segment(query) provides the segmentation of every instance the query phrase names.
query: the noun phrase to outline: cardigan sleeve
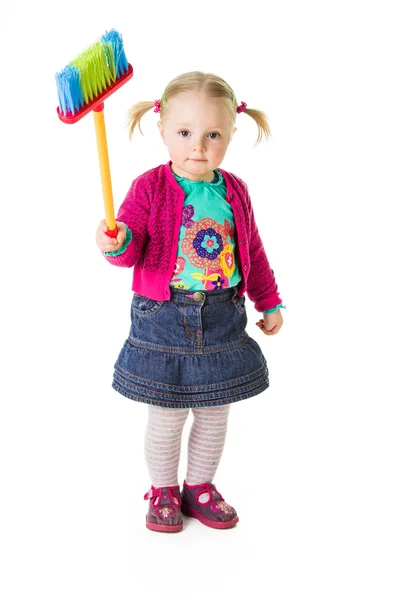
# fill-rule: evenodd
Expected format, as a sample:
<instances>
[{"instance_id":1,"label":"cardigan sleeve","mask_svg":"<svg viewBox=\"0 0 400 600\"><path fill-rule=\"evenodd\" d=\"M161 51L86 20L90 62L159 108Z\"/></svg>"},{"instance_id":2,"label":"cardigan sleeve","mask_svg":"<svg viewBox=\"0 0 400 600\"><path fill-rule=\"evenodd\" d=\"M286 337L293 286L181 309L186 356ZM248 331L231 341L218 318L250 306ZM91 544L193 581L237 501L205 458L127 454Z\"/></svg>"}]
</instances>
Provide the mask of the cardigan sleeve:
<instances>
[{"instance_id":1,"label":"cardigan sleeve","mask_svg":"<svg viewBox=\"0 0 400 600\"><path fill-rule=\"evenodd\" d=\"M267 311L282 303L278 290L273 271L269 263L257 226L252 205L251 199L246 186L246 196L249 220L249 243L250 261L247 285L247 294L251 301L254 302L255 309L259 312Z\"/></svg>"},{"instance_id":2,"label":"cardigan sleeve","mask_svg":"<svg viewBox=\"0 0 400 600\"><path fill-rule=\"evenodd\" d=\"M112 253L104 253L106 260L115 266L130 267L134 266L139 259L146 243L147 239L147 227L150 209L150 199L144 176L139 176L132 184L124 200L119 209L116 220L125 224L127 231L127 237L123 246L124 250L120 252Z\"/></svg>"}]
</instances>

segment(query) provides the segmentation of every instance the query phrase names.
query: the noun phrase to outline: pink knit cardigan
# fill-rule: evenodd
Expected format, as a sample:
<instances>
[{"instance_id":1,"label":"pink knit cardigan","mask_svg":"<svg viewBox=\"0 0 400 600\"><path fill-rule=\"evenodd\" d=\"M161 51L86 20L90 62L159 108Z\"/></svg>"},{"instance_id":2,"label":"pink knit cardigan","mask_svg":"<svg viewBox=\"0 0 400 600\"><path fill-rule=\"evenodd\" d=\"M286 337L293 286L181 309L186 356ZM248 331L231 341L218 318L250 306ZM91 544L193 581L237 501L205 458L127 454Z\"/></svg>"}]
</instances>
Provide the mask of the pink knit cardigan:
<instances>
[{"instance_id":1,"label":"pink knit cardigan","mask_svg":"<svg viewBox=\"0 0 400 600\"><path fill-rule=\"evenodd\" d=\"M132 240L123 253L117 256L105 256L112 265L134 268L132 289L137 293L159 301L169 300L170 296L170 281L176 266L177 249L185 194L172 174L169 161L142 174L134 180L117 214L117 220L127 225L132 233ZM224 178L227 189L226 199L231 205L236 227L236 238L242 278L238 285L238 295L242 297L246 291L256 310L262 312L275 307L282 302L278 294L278 290L273 271L270 266L256 224L250 198L246 184L236 175L219 168Z\"/></svg>"}]
</instances>

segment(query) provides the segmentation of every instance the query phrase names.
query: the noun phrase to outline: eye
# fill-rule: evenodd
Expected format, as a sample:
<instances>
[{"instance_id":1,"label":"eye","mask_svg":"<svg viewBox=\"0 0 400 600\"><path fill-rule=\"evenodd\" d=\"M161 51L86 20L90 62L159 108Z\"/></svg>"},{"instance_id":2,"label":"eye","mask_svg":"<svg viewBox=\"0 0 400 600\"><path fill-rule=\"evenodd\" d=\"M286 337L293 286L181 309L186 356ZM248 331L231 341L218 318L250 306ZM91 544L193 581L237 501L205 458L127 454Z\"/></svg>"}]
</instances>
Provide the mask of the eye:
<instances>
[{"instance_id":1,"label":"eye","mask_svg":"<svg viewBox=\"0 0 400 600\"><path fill-rule=\"evenodd\" d=\"M210 136L214 136L216 137L211 137L211 139L216 139L221 136L220 135L220 134L216 132L213 132L208 135Z\"/></svg>"},{"instance_id":2,"label":"eye","mask_svg":"<svg viewBox=\"0 0 400 600\"><path fill-rule=\"evenodd\" d=\"M181 135L181 137L188 137L189 133L187 130L181 130L180 132L179 130L179 135Z\"/></svg>"}]
</instances>

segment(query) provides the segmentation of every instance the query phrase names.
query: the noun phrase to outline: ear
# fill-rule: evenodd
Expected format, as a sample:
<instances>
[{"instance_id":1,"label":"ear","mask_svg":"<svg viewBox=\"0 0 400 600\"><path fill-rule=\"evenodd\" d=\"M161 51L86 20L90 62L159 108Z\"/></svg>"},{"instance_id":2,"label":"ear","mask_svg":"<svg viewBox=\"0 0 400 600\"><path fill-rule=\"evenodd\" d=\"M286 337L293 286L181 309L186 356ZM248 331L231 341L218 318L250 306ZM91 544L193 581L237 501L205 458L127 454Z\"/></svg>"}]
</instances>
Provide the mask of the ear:
<instances>
[{"instance_id":1,"label":"ear","mask_svg":"<svg viewBox=\"0 0 400 600\"><path fill-rule=\"evenodd\" d=\"M163 125L161 120L157 122L158 129L159 128L160 133L165 145L165 135Z\"/></svg>"},{"instance_id":2,"label":"ear","mask_svg":"<svg viewBox=\"0 0 400 600\"><path fill-rule=\"evenodd\" d=\"M231 141L232 139L234 134L237 130L237 127L234 127L231 134Z\"/></svg>"}]
</instances>

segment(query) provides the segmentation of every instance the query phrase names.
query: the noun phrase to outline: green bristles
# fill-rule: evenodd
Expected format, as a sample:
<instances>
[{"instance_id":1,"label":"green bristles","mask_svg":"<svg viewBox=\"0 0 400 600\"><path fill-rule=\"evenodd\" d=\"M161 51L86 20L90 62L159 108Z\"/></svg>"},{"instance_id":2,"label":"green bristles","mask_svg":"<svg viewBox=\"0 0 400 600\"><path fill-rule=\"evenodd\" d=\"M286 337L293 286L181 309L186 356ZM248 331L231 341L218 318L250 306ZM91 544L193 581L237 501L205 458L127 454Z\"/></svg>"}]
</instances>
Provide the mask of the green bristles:
<instances>
[{"instance_id":1,"label":"green bristles","mask_svg":"<svg viewBox=\"0 0 400 600\"><path fill-rule=\"evenodd\" d=\"M86 104L108 87L111 83L115 81L115 66L111 70L111 74L107 62L107 58L110 63L114 64L112 53L108 48L106 57L104 44L97 42L92 45L75 60L69 63L77 68L80 74L83 99Z\"/></svg>"}]
</instances>

